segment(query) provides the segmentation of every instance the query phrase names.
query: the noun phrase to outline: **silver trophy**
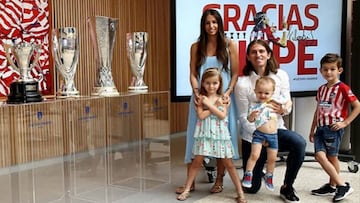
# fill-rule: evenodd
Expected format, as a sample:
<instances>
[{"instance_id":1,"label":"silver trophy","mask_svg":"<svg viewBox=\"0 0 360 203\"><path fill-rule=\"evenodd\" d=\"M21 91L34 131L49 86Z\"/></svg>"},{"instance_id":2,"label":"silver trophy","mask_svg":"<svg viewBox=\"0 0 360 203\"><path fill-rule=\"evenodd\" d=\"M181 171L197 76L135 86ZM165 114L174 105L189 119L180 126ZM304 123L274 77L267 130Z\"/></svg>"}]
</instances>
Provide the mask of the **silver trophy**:
<instances>
[{"instance_id":1,"label":"silver trophy","mask_svg":"<svg viewBox=\"0 0 360 203\"><path fill-rule=\"evenodd\" d=\"M126 43L127 47L127 54L129 59L132 75L133 73L133 79L131 84L128 88L129 92L146 92L148 91L148 87L145 83L143 79L146 61L147 56L148 34L147 32L134 32L132 33L127 33L126 37L127 37Z\"/></svg>"},{"instance_id":2,"label":"silver trophy","mask_svg":"<svg viewBox=\"0 0 360 203\"><path fill-rule=\"evenodd\" d=\"M7 60L11 66L15 71L19 72L20 78L10 84L10 93L8 96L7 103L11 103L15 104L19 103L38 102L44 100L38 90L39 83L31 76L30 72L34 67L38 61L41 53L41 45L27 42L22 42L14 45L3 44L5 51ZM12 60L11 53L14 57L16 63ZM33 56L34 52L36 54Z\"/></svg>"},{"instance_id":3,"label":"silver trophy","mask_svg":"<svg viewBox=\"0 0 360 203\"><path fill-rule=\"evenodd\" d=\"M120 94L114 84L112 73L112 58L113 50L116 34L118 23L117 19L101 16L94 16L88 18L88 22L90 33L92 43L95 51L95 55L97 64L97 80L94 89L93 95L104 96L116 96Z\"/></svg>"},{"instance_id":4,"label":"silver trophy","mask_svg":"<svg viewBox=\"0 0 360 203\"><path fill-rule=\"evenodd\" d=\"M53 37L53 55L56 66L61 75L64 80L64 83L61 88L60 93L60 97L75 97L79 95L79 91L76 88L74 82L74 78L76 71L79 55L79 50L78 35L75 27L65 27L64 28L54 29L52 39Z\"/></svg>"}]
</instances>

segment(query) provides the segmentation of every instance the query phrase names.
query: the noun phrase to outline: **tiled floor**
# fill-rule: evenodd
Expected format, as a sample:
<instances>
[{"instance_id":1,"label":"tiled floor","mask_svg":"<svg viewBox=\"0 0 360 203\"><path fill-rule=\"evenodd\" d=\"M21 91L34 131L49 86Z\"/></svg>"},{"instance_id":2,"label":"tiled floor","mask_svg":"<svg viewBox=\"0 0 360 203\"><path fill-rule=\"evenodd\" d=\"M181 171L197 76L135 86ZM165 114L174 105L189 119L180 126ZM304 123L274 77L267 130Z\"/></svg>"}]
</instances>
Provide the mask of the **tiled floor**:
<instances>
[{"instance_id":1,"label":"tiled floor","mask_svg":"<svg viewBox=\"0 0 360 203\"><path fill-rule=\"evenodd\" d=\"M186 173L186 167L183 162L185 143L185 138L183 133L171 135L170 148L166 141L157 140L156 142L151 142L145 147L140 147L136 145L118 146L110 150L94 150L66 157L41 161L0 169L0 203L87 203L93 202L100 203L162 203L177 202L175 191L176 187L184 184ZM331 202L330 198L315 198L309 194L310 189L319 186L328 178L317 163L306 163L299 175L297 182L297 189L302 198L302 202ZM216 195L211 195L208 191L211 186L203 169L196 178L196 190L186 202L195 202L199 203L212 202L235 202L232 197L235 193L229 177L225 175L224 192ZM346 171L346 164L342 164L342 174L351 182L356 192L343 202L359 202L360 178L359 173L351 173ZM278 196L278 190L271 193L262 188L258 195L248 195L249 202L283 202ZM279 187L285 167L279 162L275 182ZM313 175L319 178L319 182L314 182ZM239 161L235 163L240 169L241 165ZM239 169L239 176L243 171Z\"/></svg>"}]
</instances>

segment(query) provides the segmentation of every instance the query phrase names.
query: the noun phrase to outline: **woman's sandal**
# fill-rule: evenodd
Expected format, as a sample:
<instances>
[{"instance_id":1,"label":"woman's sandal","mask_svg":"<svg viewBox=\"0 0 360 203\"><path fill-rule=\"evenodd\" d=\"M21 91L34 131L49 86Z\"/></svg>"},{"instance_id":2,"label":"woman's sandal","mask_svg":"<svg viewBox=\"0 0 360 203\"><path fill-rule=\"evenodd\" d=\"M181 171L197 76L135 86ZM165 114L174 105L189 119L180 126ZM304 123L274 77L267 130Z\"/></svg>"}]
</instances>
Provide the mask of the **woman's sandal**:
<instances>
[{"instance_id":1,"label":"woman's sandal","mask_svg":"<svg viewBox=\"0 0 360 203\"><path fill-rule=\"evenodd\" d=\"M215 183L210 190L210 193L219 193L223 191L223 185L218 185Z\"/></svg>"},{"instance_id":2,"label":"woman's sandal","mask_svg":"<svg viewBox=\"0 0 360 203\"><path fill-rule=\"evenodd\" d=\"M177 200L182 201L184 201L190 197L190 191L186 190L184 192L180 194L177 198Z\"/></svg>"},{"instance_id":3,"label":"woman's sandal","mask_svg":"<svg viewBox=\"0 0 360 203\"><path fill-rule=\"evenodd\" d=\"M185 186L181 186L177 188L175 192L177 193L175 194L182 194L185 190ZM195 190L195 186L193 185L191 185L190 192L193 192Z\"/></svg>"},{"instance_id":4,"label":"woman's sandal","mask_svg":"<svg viewBox=\"0 0 360 203\"><path fill-rule=\"evenodd\" d=\"M214 184L210 190L210 193L219 193L223 191L223 179L224 175L221 176L220 174L219 177L218 175Z\"/></svg>"}]
</instances>

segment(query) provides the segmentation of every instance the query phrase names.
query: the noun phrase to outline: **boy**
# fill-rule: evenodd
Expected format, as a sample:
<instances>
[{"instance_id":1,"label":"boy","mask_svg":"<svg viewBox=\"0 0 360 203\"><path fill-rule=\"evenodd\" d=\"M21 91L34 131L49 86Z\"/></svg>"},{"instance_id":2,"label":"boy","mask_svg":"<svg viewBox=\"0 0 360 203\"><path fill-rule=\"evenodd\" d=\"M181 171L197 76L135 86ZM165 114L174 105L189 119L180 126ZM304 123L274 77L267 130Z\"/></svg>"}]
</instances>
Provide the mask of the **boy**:
<instances>
[{"instance_id":1,"label":"boy","mask_svg":"<svg viewBox=\"0 0 360 203\"><path fill-rule=\"evenodd\" d=\"M333 202L340 201L353 192L353 190L348 182L344 182L344 181L339 174L340 170L338 155L340 143L344 132L344 128L347 126L356 118L360 111L360 104L357 98L352 92L349 86L339 80L339 76L343 71L342 64L342 60L340 56L332 53L328 53L320 60L320 71L324 79L328 82L319 87L316 98L317 102L317 107L315 111L309 137L310 142L314 142L315 154L315 158L330 177L329 182L318 189L311 191L313 195L318 195L322 196L329 195L333 195ZM348 108L350 103L352 107L352 111L348 116Z\"/></svg>"}]
</instances>

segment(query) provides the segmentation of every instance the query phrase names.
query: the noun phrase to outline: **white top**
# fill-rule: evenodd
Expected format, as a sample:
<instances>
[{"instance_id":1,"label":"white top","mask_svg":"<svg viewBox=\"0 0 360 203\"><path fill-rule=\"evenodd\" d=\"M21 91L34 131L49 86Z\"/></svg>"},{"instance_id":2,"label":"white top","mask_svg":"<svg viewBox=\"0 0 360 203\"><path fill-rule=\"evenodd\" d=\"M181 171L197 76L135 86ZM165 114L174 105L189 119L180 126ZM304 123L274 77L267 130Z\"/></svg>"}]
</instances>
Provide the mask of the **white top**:
<instances>
[{"instance_id":1,"label":"white top","mask_svg":"<svg viewBox=\"0 0 360 203\"><path fill-rule=\"evenodd\" d=\"M248 114L248 110L250 106L257 102L256 95L254 91L255 87L256 80L260 77L255 72L251 72L250 76L243 76L239 77L236 85L234 93L235 97L235 101L238 108L238 114L240 134L241 138L249 142L252 142L252 136L256 128L254 123L250 123L247 119ZM279 103L284 104L291 99L290 92L289 75L284 71L279 68L277 74L276 74L270 72L269 76L275 80L275 89L274 94L272 98ZM277 118L278 128L282 129L286 129L283 119L281 115L277 114ZM286 112L291 112L291 107L288 108Z\"/></svg>"},{"instance_id":2,"label":"white top","mask_svg":"<svg viewBox=\"0 0 360 203\"><path fill-rule=\"evenodd\" d=\"M255 127L258 128L270 121L272 119L276 120L277 118L277 114L273 112L271 108L267 106L267 102L262 103L258 102L253 105L251 105L249 110L248 116L251 112L255 111L259 111L259 113L254 122L255 123Z\"/></svg>"}]
</instances>

